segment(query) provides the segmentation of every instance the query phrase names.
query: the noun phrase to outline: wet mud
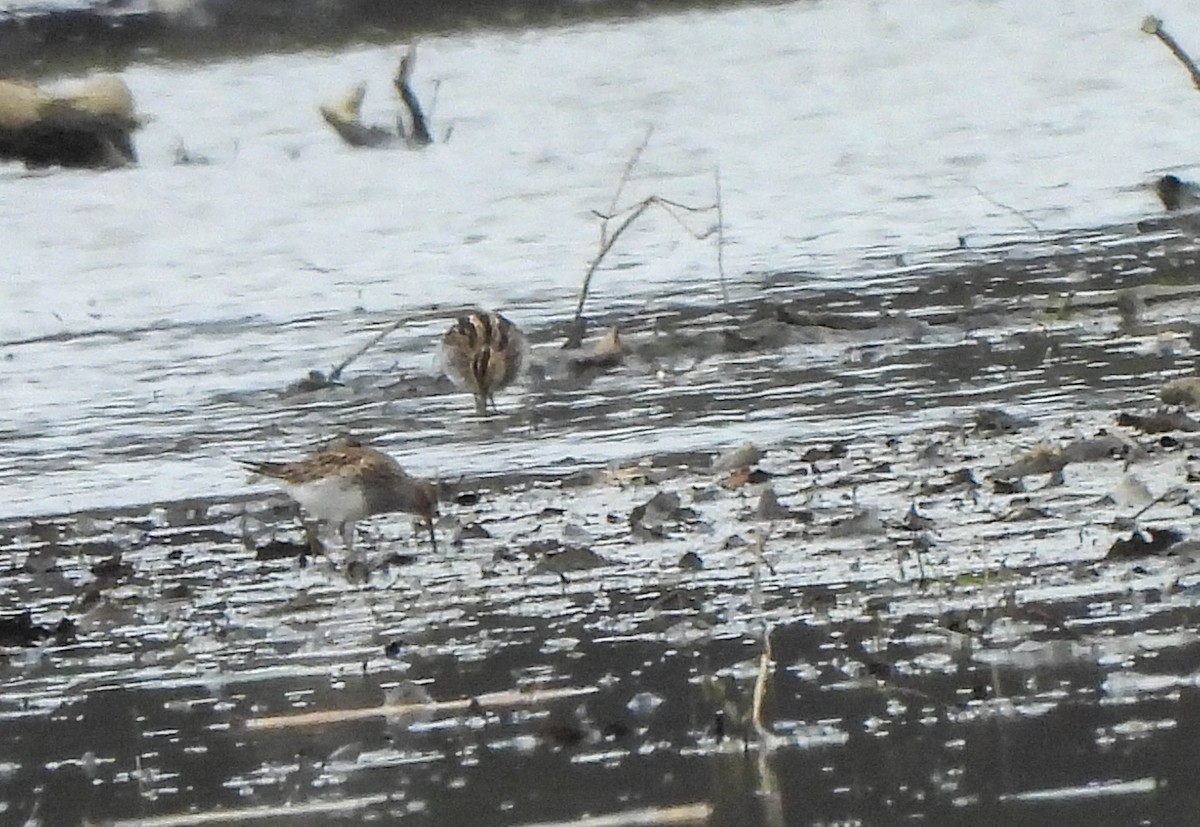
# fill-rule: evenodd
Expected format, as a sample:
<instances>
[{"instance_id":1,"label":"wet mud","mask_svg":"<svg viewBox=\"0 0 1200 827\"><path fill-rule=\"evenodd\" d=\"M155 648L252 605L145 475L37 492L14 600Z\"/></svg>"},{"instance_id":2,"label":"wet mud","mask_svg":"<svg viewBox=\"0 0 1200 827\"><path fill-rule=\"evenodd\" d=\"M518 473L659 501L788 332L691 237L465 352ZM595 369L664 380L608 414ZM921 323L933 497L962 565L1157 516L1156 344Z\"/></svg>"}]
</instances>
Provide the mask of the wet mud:
<instances>
[{"instance_id":1,"label":"wet mud","mask_svg":"<svg viewBox=\"0 0 1200 827\"><path fill-rule=\"evenodd\" d=\"M376 441L402 430L422 445L409 456L472 455L478 469L445 480L438 552L399 514L363 522L353 556L330 537L322 556L306 545L293 505L265 487L142 506L8 520L0 526L0 784L4 824L360 823L527 825L540 823L772 825L851 823L1181 823L1200 803L1192 753L1200 718L1196 665L1200 586L1192 492L1200 455L1181 384L1162 402L1163 386L1195 374L1197 241L1186 218L975 248L923 252L884 262L855 288L803 273L760 273L727 304L685 296L594 314L583 350L563 351L570 324L527 326L532 365L522 387L499 395L500 416L475 418L469 397L425 371L348 366L337 385L312 382L201 402L211 434L243 449L275 443L285 416ZM402 336L379 344L399 364L413 364L428 341ZM612 326L620 328L621 358L589 349ZM556 449L557 462L524 465L523 444Z\"/></svg>"}]
</instances>

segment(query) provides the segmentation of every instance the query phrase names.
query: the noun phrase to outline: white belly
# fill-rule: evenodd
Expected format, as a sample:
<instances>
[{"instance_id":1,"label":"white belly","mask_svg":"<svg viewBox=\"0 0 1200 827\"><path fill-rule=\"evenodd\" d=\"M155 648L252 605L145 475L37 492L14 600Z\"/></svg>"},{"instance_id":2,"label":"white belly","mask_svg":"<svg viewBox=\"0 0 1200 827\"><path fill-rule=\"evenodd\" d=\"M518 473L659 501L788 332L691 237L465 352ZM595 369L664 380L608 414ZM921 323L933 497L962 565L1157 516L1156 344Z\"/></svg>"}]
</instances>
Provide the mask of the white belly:
<instances>
[{"instance_id":1,"label":"white belly","mask_svg":"<svg viewBox=\"0 0 1200 827\"><path fill-rule=\"evenodd\" d=\"M290 491L292 495L305 511L314 518L336 524L356 521L366 516L367 506L361 488L337 477L323 479L291 486Z\"/></svg>"}]
</instances>

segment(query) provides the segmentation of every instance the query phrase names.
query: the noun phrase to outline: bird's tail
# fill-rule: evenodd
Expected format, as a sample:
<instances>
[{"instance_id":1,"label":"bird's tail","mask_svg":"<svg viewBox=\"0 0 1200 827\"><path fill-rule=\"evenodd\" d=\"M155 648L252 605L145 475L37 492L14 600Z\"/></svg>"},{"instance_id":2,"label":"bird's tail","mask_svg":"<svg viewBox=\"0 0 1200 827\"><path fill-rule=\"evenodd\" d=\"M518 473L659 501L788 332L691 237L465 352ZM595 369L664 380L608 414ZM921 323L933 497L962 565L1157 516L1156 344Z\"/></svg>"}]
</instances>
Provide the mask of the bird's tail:
<instances>
[{"instance_id":1,"label":"bird's tail","mask_svg":"<svg viewBox=\"0 0 1200 827\"><path fill-rule=\"evenodd\" d=\"M240 465L247 470L253 473L272 478L283 478L286 474L287 464L274 462L261 462L245 460L236 460Z\"/></svg>"}]
</instances>

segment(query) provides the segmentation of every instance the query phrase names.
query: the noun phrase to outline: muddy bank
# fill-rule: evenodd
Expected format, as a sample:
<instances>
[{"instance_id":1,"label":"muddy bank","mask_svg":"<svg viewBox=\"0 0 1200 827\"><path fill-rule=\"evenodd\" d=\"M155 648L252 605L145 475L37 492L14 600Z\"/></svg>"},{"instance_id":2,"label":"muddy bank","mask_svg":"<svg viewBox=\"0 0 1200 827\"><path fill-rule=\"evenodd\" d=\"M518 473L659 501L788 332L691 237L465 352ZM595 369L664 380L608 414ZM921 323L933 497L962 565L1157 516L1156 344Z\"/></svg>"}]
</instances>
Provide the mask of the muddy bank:
<instances>
[{"instance_id":1,"label":"muddy bank","mask_svg":"<svg viewBox=\"0 0 1200 827\"><path fill-rule=\"evenodd\" d=\"M1165 382L1193 375L1197 245L1186 218L974 249L927 251L887 263L855 290L802 273L763 273L757 294L722 306L686 297L596 314L591 331L621 326L624 358L581 373L559 346L567 325L530 326L534 370L525 387L498 400L505 414L485 422L469 417L470 399L407 365L429 342L402 334L347 370L341 386L261 392L196 402L206 438L245 452L278 446L279 422L310 419L387 444L399 430L422 438L405 459L426 471L451 453L480 459L448 482L438 553L402 517L376 517L362 530L359 557L303 555L293 507L266 487L141 506L7 520L0 527L3 698L0 707L4 823L74 824L202 814L234 823L312 823L373 817L413 824L533 824L632 810L683 808L710 825L975 820L1179 823L1200 804L1190 748L1200 724L1195 668L1200 588L1192 498L1200 440L1181 385L1170 399L1186 404L1151 428ZM525 466L521 452L530 444L559 447L556 463ZM755 448L740 448L748 422L760 430ZM444 310L413 319L440 329ZM200 436L181 431L171 453Z\"/></svg>"},{"instance_id":2,"label":"muddy bank","mask_svg":"<svg viewBox=\"0 0 1200 827\"><path fill-rule=\"evenodd\" d=\"M179 2L114 1L109 3L48 5L29 3L0 15L0 75L26 76L99 67L115 69L134 61L163 58L192 60L333 46L356 42L410 42L419 36L480 28L527 28L637 15L667 13L735 4L698 0L611 0L583 3L554 0L460 0L434 3L381 0L300 0L183 0Z\"/></svg>"}]
</instances>

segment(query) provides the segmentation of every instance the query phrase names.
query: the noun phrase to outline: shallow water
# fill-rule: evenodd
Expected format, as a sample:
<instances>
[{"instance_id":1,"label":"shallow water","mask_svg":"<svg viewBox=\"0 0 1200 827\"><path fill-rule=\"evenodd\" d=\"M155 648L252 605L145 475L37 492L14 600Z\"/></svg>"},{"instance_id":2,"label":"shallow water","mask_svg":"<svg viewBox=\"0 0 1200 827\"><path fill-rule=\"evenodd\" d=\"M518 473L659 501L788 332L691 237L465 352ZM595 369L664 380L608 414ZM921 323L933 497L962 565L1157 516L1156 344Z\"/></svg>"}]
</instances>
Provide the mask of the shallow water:
<instances>
[{"instance_id":1,"label":"shallow water","mask_svg":"<svg viewBox=\"0 0 1200 827\"><path fill-rule=\"evenodd\" d=\"M1013 823L1175 822L1195 808L1197 568L1189 556L1102 559L1136 525L1193 531L1193 506L1172 496L1136 517L1149 500L1195 479L1193 435L1155 436L1114 425L1118 410L1151 411L1163 380L1194 371L1195 224L1161 221L1144 181L1191 158L1186 113L1196 103L1181 70L1116 2L1074 13L931 2L900 7L844 1L721 11L530 32L491 32L423 40L416 77L450 139L421 152L350 151L319 123L314 103L369 78L368 120L387 121L395 50L363 48L191 65L146 63L125 74L151 121L139 137L140 167L107 174L5 170L0 214L11 270L0 301L5 407L0 413L0 615L29 609L34 631L2 641L2 823L72 824L179 815L181 820L521 825L674 805L712 812L709 824L959 823L997 813ZM292 509L233 460L295 456L342 430L375 440L414 472L447 482L443 547L433 553L394 515L364 526L365 561L258 559L256 549L299 539ZM619 323L631 354L616 372L573 378L560 342L621 168L649 125L655 130L624 197L709 203L720 166L730 303L722 304L713 239L697 242L661 213L635 226L597 275L589 310L597 328ZM529 333L536 369L487 422L468 416L471 401L436 376L435 342L458 306L500 306ZM1137 452L1093 451L1056 481L1040 474L1009 485L984 478L1034 446L1076 444L1101 432L1137 442ZM269 729L263 719L431 697L442 703L531 688L579 693L508 701ZM710 460L747 439L768 450L761 468L791 515L758 521L760 486L733 486ZM347 368L344 387L295 395L286 388L312 368L329 369L397 319L405 324ZM1027 429L995 436L971 425L984 404L1032 419ZM629 520L657 492L679 494L682 510L651 526ZM1134 287L1147 307L1132 327L1118 316ZM178 138L213 164L172 166ZM756 684L766 692L758 734L748 719ZM1178 9L1167 20L1180 37L1200 24ZM918 531L904 517L914 503L934 524ZM765 628L772 648L759 679Z\"/></svg>"},{"instance_id":2,"label":"shallow water","mask_svg":"<svg viewBox=\"0 0 1200 827\"><path fill-rule=\"evenodd\" d=\"M794 270L797 286L831 278L849 288L874 282L890 256L1033 233L1022 219L978 194L1018 208L1045 231L1130 220L1156 208L1142 183L1193 158L1187 117L1196 100L1181 70L1118 2L1076 13L929 2L901 7L844 2L735 9L530 32L486 32L423 40L416 77L439 132L452 129L450 140L420 152L362 152L343 147L316 116L315 104L369 79L366 120L385 123L395 115L389 79L398 51L378 48L259 57L202 65L144 64L123 74L151 121L138 138L141 166L109 174L4 172L8 197L0 207L9 275L0 289L1 380L9 389L0 428L9 438L0 470L0 513L13 516L143 502L152 496L194 496L244 487L230 453L285 450L326 438L331 422L279 404L258 409L222 402L231 395L269 393L354 351L375 327L397 318L413 320L353 368L402 380L436 373L433 345L447 315L432 308L496 305L529 328L568 317L599 232L594 210L607 210L625 161L650 126L655 131L621 203L655 194L694 205L713 203L715 169L720 168L726 224L725 267L734 297L759 293L765 273ZM719 296L714 239L697 243L664 214L650 214L621 240L594 281L591 312L650 311L682 294L710 304ZM390 428L386 438L418 466L454 476L476 468L462 451L424 463L430 429L459 431L432 410L424 428ZM543 435L519 460L549 466L571 451L572 437ZM278 439L243 444L242 436L264 418L279 428ZM1200 29L1200 15L1180 9L1168 21L1179 36ZM174 145L181 140L211 166L173 166ZM723 423L711 446L741 439L738 423Z\"/></svg>"}]
</instances>

